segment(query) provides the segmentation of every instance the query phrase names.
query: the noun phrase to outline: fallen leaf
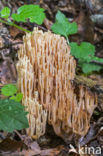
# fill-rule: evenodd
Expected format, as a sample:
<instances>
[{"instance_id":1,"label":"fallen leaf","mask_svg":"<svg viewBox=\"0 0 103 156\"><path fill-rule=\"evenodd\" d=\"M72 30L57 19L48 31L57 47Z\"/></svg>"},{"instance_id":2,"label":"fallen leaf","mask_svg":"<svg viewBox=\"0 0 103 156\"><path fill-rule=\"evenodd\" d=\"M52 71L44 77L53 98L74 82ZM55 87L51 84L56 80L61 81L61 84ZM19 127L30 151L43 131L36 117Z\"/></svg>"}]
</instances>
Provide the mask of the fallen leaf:
<instances>
[{"instance_id":1,"label":"fallen leaf","mask_svg":"<svg viewBox=\"0 0 103 156\"><path fill-rule=\"evenodd\" d=\"M13 64L10 60L6 60L1 62L0 63L0 83L5 84L16 82L16 76L17 78L16 69L14 63Z\"/></svg>"},{"instance_id":2,"label":"fallen leaf","mask_svg":"<svg viewBox=\"0 0 103 156\"><path fill-rule=\"evenodd\" d=\"M26 149L27 148L25 144L21 141L10 140L12 139L9 138L7 138L3 140L0 144L0 154L3 154L9 152L7 153L11 153L16 151L20 152L19 151L24 148Z\"/></svg>"},{"instance_id":3,"label":"fallen leaf","mask_svg":"<svg viewBox=\"0 0 103 156\"><path fill-rule=\"evenodd\" d=\"M36 149L32 150L33 149L23 150L21 153L21 154L27 156L34 156L38 155L43 156L57 156L61 151L62 149L63 151L64 147L63 145L59 146L57 148L49 149L42 150L34 148Z\"/></svg>"}]
</instances>

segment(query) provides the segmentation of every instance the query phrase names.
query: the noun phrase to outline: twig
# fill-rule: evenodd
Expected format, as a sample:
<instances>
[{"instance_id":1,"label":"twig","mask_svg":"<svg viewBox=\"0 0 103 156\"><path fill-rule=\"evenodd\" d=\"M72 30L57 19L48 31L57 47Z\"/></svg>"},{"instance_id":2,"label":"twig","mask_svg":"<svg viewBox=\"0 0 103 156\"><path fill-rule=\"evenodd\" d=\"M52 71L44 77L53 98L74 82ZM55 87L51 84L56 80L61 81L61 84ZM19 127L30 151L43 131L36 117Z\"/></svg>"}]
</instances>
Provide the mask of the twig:
<instances>
[{"instance_id":1,"label":"twig","mask_svg":"<svg viewBox=\"0 0 103 156\"><path fill-rule=\"evenodd\" d=\"M2 50L8 48L10 47L8 46L13 46L19 44L23 44L23 41L19 41L21 42L12 43L14 44L11 43L0 48L0 50Z\"/></svg>"},{"instance_id":2,"label":"twig","mask_svg":"<svg viewBox=\"0 0 103 156\"><path fill-rule=\"evenodd\" d=\"M24 139L20 133L16 130L13 131L19 136L19 137L23 142L24 140Z\"/></svg>"},{"instance_id":3,"label":"twig","mask_svg":"<svg viewBox=\"0 0 103 156\"><path fill-rule=\"evenodd\" d=\"M19 26L12 22L6 22L4 19L3 21L0 17L0 22L5 24L8 25L13 26L17 28L22 31L30 33L32 32Z\"/></svg>"},{"instance_id":4,"label":"twig","mask_svg":"<svg viewBox=\"0 0 103 156\"><path fill-rule=\"evenodd\" d=\"M27 136L23 137L17 130L14 130L14 131L25 144L25 146L26 144L29 149L30 147L30 145L29 140L31 143L31 138L25 137Z\"/></svg>"},{"instance_id":5,"label":"twig","mask_svg":"<svg viewBox=\"0 0 103 156\"><path fill-rule=\"evenodd\" d=\"M90 144L90 142L96 140L98 136L101 132L103 130L103 126L98 132L96 135L97 136L95 136L86 142L86 144Z\"/></svg>"}]
</instances>

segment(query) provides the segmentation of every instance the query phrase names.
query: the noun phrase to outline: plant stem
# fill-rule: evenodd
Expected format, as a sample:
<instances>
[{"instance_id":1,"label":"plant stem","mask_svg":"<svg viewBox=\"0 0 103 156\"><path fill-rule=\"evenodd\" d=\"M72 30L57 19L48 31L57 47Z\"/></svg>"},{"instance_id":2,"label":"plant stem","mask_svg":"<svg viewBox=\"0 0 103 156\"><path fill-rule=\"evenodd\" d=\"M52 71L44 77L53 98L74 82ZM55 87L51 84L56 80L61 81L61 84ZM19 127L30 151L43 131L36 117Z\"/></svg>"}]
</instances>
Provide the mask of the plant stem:
<instances>
[{"instance_id":1,"label":"plant stem","mask_svg":"<svg viewBox=\"0 0 103 156\"><path fill-rule=\"evenodd\" d=\"M19 26L12 22L7 22L1 19L0 18L0 22L8 25L13 26L17 28L22 31L30 33L32 32Z\"/></svg>"},{"instance_id":2,"label":"plant stem","mask_svg":"<svg viewBox=\"0 0 103 156\"><path fill-rule=\"evenodd\" d=\"M68 44L69 46L69 40L67 35L66 38Z\"/></svg>"},{"instance_id":3,"label":"plant stem","mask_svg":"<svg viewBox=\"0 0 103 156\"><path fill-rule=\"evenodd\" d=\"M19 26L13 23L13 26L19 29L20 30L24 31L25 32L31 33L32 32Z\"/></svg>"},{"instance_id":4,"label":"plant stem","mask_svg":"<svg viewBox=\"0 0 103 156\"><path fill-rule=\"evenodd\" d=\"M11 23L9 22L3 21L5 20L0 19L0 22L8 25L12 26L12 21Z\"/></svg>"}]
</instances>

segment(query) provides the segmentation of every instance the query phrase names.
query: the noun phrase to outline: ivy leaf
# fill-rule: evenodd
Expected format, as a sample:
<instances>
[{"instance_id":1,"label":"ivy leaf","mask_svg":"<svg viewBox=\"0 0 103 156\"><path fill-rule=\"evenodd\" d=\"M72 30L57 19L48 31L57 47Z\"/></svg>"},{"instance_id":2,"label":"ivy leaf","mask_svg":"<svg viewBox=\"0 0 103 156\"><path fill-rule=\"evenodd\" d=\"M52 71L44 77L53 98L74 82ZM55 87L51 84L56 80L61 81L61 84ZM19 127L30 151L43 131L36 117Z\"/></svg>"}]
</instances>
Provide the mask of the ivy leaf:
<instances>
[{"instance_id":1,"label":"ivy leaf","mask_svg":"<svg viewBox=\"0 0 103 156\"><path fill-rule=\"evenodd\" d=\"M24 111L24 107L18 102L14 102L16 101L5 99L7 100L0 100L0 130L3 130L9 132L14 132L12 131L16 129L19 130L26 128L28 128L29 127L28 122L26 117L27 113L27 112Z\"/></svg>"},{"instance_id":2,"label":"ivy leaf","mask_svg":"<svg viewBox=\"0 0 103 156\"><path fill-rule=\"evenodd\" d=\"M45 16L44 9L39 7L39 5L25 5L21 6L17 11L17 14L12 14L12 17L15 21L20 22L26 22L27 18L28 20L29 18L31 23L35 23L39 25L41 25L43 22L45 18Z\"/></svg>"},{"instance_id":3,"label":"ivy leaf","mask_svg":"<svg viewBox=\"0 0 103 156\"><path fill-rule=\"evenodd\" d=\"M10 84L6 85L1 89L1 94L5 96L10 96L14 95L17 91L16 85Z\"/></svg>"},{"instance_id":4,"label":"ivy leaf","mask_svg":"<svg viewBox=\"0 0 103 156\"><path fill-rule=\"evenodd\" d=\"M82 71L86 74L88 74L94 71L99 71L103 68L99 65L97 65L88 63L84 63L81 65Z\"/></svg>"},{"instance_id":5,"label":"ivy leaf","mask_svg":"<svg viewBox=\"0 0 103 156\"><path fill-rule=\"evenodd\" d=\"M15 96L10 97L10 99L16 101L16 102L20 102L22 100L23 94L21 93L19 93Z\"/></svg>"},{"instance_id":6,"label":"ivy leaf","mask_svg":"<svg viewBox=\"0 0 103 156\"><path fill-rule=\"evenodd\" d=\"M76 22L70 23L63 13L62 14L59 10L56 15L56 21L52 26L51 28L54 33L62 35L66 37L66 39L68 35L71 35L77 33L78 29Z\"/></svg>"},{"instance_id":7,"label":"ivy leaf","mask_svg":"<svg viewBox=\"0 0 103 156\"><path fill-rule=\"evenodd\" d=\"M2 18L6 18L7 19L10 15L11 10L7 7L5 7L1 10L0 15Z\"/></svg>"},{"instance_id":8,"label":"ivy leaf","mask_svg":"<svg viewBox=\"0 0 103 156\"><path fill-rule=\"evenodd\" d=\"M76 58L80 60L80 61L89 62L93 59L91 58L94 57L95 51L95 46L87 42L82 42L79 46L77 43L73 42L70 43L71 50L71 54Z\"/></svg>"}]
</instances>

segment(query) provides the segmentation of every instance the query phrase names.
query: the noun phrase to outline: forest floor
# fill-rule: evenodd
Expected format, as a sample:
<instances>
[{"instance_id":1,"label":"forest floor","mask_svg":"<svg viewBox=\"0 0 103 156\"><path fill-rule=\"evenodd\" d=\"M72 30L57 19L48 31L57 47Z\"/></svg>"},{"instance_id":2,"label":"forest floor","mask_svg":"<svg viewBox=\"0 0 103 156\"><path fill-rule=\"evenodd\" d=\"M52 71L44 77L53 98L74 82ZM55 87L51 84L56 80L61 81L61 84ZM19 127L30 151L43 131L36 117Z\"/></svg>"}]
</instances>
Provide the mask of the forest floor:
<instances>
[{"instance_id":1,"label":"forest floor","mask_svg":"<svg viewBox=\"0 0 103 156\"><path fill-rule=\"evenodd\" d=\"M100 25L97 23L94 24L91 20L90 16L93 14L97 14L98 11L96 7L96 1L93 2L89 1L87 5L82 2L74 0L75 1L62 0L58 1L54 0L44 0L36 1L30 0L29 3L30 4L37 4L44 8L47 16L45 20L43 25L39 28L43 30L45 29L49 31L52 24L55 20L55 16L58 10L65 14L67 18L78 23L78 34L74 35L69 39L78 42L78 44L83 41L89 42L95 45L96 49L96 56L103 58L103 23ZM79 155L84 155L81 153L76 153L77 149L76 141L76 137L70 142L66 142L55 134L52 127L51 128L48 124L47 128L48 130L45 135L41 137L36 141L30 138L22 131L15 131L12 133L8 133L0 130L0 156L31 156L35 155L36 156L66 156L70 155L74 156ZM8 26L5 24L0 23L0 89L6 84L12 83L16 83L17 79L16 62L17 64L18 58L17 53L19 49L23 43L23 37L26 33L14 27ZM87 135L83 137L79 137L78 144L85 147L95 147L93 148L101 147L101 154L95 154L93 155L102 156L103 154L103 70L100 72L94 72L86 77L79 72L77 72L76 83L82 83L89 87L94 88L98 97L98 105L91 119L91 123L90 128ZM6 6L10 7L13 12L16 12L17 8L24 4L28 4L28 2L28 1L23 1L11 2L0 2L0 9ZM22 23L18 23L23 27L32 31L36 24L32 24L28 22L24 24ZM91 87L88 83L89 79L90 81L95 82L95 86ZM1 99L4 98L1 94L0 96ZM92 155L93 154L87 154L87 156ZM89 7L89 2L91 4ZM100 8L100 4L99 5Z\"/></svg>"}]
</instances>

